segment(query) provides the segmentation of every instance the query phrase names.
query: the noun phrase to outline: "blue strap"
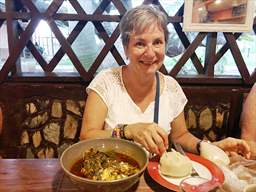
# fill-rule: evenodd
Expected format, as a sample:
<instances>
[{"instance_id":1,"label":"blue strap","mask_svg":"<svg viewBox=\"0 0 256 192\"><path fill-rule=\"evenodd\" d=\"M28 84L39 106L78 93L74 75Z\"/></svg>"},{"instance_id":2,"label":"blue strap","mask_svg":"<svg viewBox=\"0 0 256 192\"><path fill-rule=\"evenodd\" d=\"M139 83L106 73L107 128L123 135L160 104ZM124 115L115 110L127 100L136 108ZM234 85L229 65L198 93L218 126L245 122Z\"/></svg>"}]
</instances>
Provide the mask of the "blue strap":
<instances>
[{"instance_id":1,"label":"blue strap","mask_svg":"<svg viewBox=\"0 0 256 192\"><path fill-rule=\"evenodd\" d=\"M159 113L159 104L160 96L159 98L160 92L160 87L159 74L160 73L156 72L156 92L155 99L154 114L154 122L157 123L158 123Z\"/></svg>"}]
</instances>

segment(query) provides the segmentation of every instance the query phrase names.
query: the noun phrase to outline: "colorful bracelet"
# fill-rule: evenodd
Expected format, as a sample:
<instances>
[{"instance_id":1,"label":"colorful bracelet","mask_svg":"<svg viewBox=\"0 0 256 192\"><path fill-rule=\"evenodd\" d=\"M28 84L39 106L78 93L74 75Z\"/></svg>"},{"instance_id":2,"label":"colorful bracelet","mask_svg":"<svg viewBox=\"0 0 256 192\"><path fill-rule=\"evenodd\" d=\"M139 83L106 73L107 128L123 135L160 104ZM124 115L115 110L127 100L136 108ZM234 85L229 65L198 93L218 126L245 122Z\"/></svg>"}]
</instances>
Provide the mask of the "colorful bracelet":
<instances>
[{"instance_id":1,"label":"colorful bracelet","mask_svg":"<svg viewBox=\"0 0 256 192\"><path fill-rule=\"evenodd\" d=\"M120 138L120 129L121 128L117 127L112 130L112 135L111 133L112 138Z\"/></svg>"},{"instance_id":2,"label":"colorful bracelet","mask_svg":"<svg viewBox=\"0 0 256 192\"><path fill-rule=\"evenodd\" d=\"M128 139L125 135L125 129L127 125L128 124L123 124L121 125L116 125L118 126L114 128L111 135L113 138L119 138L127 140L131 140L132 139Z\"/></svg>"}]
</instances>

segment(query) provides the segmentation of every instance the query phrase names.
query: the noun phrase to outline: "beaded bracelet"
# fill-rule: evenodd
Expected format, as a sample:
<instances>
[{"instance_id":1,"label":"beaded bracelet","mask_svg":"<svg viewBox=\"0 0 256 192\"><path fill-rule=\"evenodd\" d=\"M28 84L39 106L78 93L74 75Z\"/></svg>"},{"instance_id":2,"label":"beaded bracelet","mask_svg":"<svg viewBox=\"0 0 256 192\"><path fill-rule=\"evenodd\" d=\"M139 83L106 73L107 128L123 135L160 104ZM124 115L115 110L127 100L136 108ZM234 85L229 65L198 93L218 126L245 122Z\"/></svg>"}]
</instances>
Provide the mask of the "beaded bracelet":
<instances>
[{"instance_id":1,"label":"beaded bracelet","mask_svg":"<svg viewBox=\"0 0 256 192\"><path fill-rule=\"evenodd\" d=\"M112 138L120 138L120 129L121 128L117 127L112 130L112 135L111 133Z\"/></svg>"},{"instance_id":2,"label":"beaded bracelet","mask_svg":"<svg viewBox=\"0 0 256 192\"><path fill-rule=\"evenodd\" d=\"M131 139L128 139L125 135L125 128L127 125L128 124L124 124L122 125L116 125L118 126L114 128L112 132L112 137L115 138L119 138L129 140Z\"/></svg>"}]
</instances>

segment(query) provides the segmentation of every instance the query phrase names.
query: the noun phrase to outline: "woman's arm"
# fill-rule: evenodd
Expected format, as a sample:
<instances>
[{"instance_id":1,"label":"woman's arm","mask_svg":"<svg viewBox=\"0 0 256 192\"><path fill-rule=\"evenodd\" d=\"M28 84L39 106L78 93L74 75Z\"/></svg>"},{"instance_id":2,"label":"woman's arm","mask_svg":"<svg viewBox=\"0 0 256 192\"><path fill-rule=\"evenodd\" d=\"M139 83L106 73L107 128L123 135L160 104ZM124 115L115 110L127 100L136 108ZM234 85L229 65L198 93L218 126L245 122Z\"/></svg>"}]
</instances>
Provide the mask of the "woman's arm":
<instances>
[{"instance_id":1,"label":"woman's arm","mask_svg":"<svg viewBox=\"0 0 256 192\"><path fill-rule=\"evenodd\" d=\"M181 144L183 148L187 151L194 153L198 153L197 148L197 144L200 140L194 136L187 130L185 122L184 113L182 112L179 116L175 118L173 122L171 123L172 127L171 132L171 139L175 142ZM240 139L232 138L228 137L230 138L223 139L219 141L211 143L219 147L226 152L231 153L233 152L241 154L247 158L250 158L250 148L246 142Z\"/></svg>"},{"instance_id":2,"label":"woman's arm","mask_svg":"<svg viewBox=\"0 0 256 192\"><path fill-rule=\"evenodd\" d=\"M98 94L94 91L90 91L86 100L86 104L83 116L81 132L80 133L80 140L94 138L106 138L111 136L111 130L103 130L105 120L107 113L107 107L106 105Z\"/></svg>"},{"instance_id":3,"label":"woman's arm","mask_svg":"<svg viewBox=\"0 0 256 192\"><path fill-rule=\"evenodd\" d=\"M198 153L197 148L197 144L200 140L194 136L187 130L185 122L184 112L182 112L172 121L171 126L172 127L171 132L171 139L175 142L181 144L183 148L187 151L194 153Z\"/></svg>"}]
</instances>

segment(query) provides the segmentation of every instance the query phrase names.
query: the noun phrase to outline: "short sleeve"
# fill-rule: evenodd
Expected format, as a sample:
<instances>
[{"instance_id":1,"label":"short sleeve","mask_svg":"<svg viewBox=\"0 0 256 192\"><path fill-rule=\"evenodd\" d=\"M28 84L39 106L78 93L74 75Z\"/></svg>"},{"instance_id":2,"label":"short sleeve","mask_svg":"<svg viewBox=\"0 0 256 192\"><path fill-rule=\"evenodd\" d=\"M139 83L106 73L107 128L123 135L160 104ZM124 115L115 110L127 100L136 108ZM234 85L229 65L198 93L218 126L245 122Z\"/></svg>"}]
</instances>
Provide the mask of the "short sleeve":
<instances>
[{"instance_id":1,"label":"short sleeve","mask_svg":"<svg viewBox=\"0 0 256 192\"><path fill-rule=\"evenodd\" d=\"M86 89L87 94L89 94L92 90L96 92L101 98L108 107L109 105L109 101L110 97L109 95L111 86L109 84L109 72L107 71L101 71L98 75L94 76L96 77L94 78Z\"/></svg>"},{"instance_id":2,"label":"short sleeve","mask_svg":"<svg viewBox=\"0 0 256 192\"><path fill-rule=\"evenodd\" d=\"M169 77L166 78L168 96L170 97L170 106L172 106L172 117L175 118L183 111L185 106L187 102L187 99L181 87L176 80L169 76Z\"/></svg>"},{"instance_id":3,"label":"short sleeve","mask_svg":"<svg viewBox=\"0 0 256 192\"><path fill-rule=\"evenodd\" d=\"M174 112L174 117L176 117L183 111L184 111L185 106L187 102L187 99L180 85L176 82L176 88L177 100L177 104L176 102L177 106L176 109Z\"/></svg>"}]
</instances>

